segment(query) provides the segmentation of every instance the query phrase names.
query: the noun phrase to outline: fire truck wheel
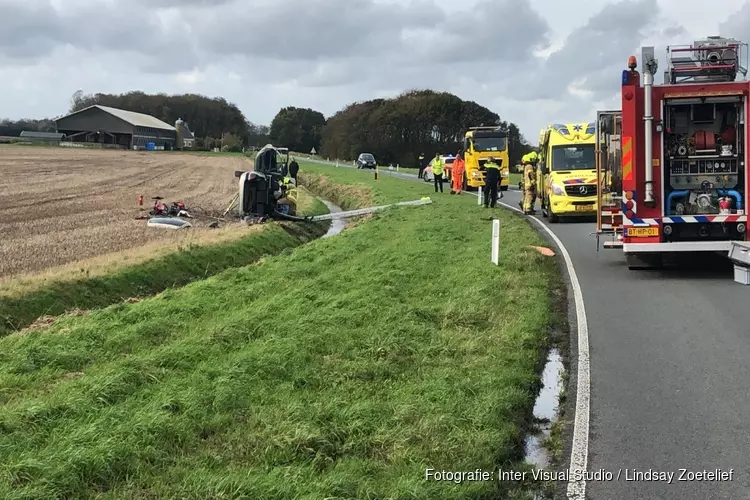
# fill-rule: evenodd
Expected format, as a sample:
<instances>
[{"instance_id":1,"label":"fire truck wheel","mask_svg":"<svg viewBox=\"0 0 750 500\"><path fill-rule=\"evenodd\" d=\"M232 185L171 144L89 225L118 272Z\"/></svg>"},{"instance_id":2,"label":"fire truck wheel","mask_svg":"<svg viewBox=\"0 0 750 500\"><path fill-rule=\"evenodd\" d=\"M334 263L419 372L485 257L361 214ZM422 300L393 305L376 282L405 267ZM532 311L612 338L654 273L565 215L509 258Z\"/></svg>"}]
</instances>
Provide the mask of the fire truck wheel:
<instances>
[{"instance_id":1,"label":"fire truck wheel","mask_svg":"<svg viewBox=\"0 0 750 500\"><path fill-rule=\"evenodd\" d=\"M506 191L508 190L508 186L507 185L505 186L500 186L500 191Z\"/></svg>"}]
</instances>

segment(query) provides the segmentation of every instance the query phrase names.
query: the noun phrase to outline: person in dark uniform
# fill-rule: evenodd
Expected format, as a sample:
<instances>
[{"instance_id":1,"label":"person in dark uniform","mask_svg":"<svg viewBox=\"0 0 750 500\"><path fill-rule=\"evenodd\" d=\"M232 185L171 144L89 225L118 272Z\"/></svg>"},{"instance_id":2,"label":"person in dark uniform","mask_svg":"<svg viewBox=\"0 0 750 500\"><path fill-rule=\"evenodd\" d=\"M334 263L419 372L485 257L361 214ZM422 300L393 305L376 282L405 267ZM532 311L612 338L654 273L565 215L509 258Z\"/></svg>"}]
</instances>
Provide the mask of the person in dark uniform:
<instances>
[{"instance_id":1,"label":"person in dark uniform","mask_svg":"<svg viewBox=\"0 0 750 500\"><path fill-rule=\"evenodd\" d=\"M484 196L485 194L484 205L486 207L490 207L495 208L498 196L498 188L500 180L500 166L495 161L494 157L490 157L485 165L486 170L485 177Z\"/></svg>"},{"instance_id":2,"label":"person in dark uniform","mask_svg":"<svg viewBox=\"0 0 750 500\"><path fill-rule=\"evenodd\" d=\"M426 158L423 152L419 157L419 167L418 178L422 179L424 174L424 171L427 166L429 162Z\"/></svg>"},{"instance_id":3,"label":"person in dark uniform","mask_svg":"<svg viewBox=\"0 0 750 500\"><path fill-rule=\"evenodd\" d=\"M289 176L295 180L295 183L297 183L297 177L299 170L299 166L295 159L293 158L289 165Z\"/></svg>"}]
</instances>

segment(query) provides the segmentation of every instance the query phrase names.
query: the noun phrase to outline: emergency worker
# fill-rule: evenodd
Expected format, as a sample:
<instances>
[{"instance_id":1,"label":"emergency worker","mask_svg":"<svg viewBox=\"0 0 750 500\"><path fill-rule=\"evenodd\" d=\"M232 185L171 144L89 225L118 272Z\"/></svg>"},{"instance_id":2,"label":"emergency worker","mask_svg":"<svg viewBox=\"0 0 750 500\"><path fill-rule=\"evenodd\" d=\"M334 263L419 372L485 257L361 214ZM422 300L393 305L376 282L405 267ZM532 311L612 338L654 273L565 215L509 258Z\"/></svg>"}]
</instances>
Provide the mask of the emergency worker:
<instances>
[{"instance_id":1,"label":"emergency worker","mask_svg":"<svg viewBox=\"0 0 750 500\"><path fill-rule=\"evenodd\" d=\"M463 157L463 151L460 149L453 164L453 186L450 194L461 194L463 185L463 181L465 170L465 163Z\"/></svg>"},{"instance_id":2,"label":"emergency worker","mask_svg":"<svg viewBox=\"0 0 750 500\"><path fill-rule=\"evenodd\" d=\"M299 171L299 165L296 161L296 159L292 158L292 160L290 164L289 165L289 174L295 181L296 183L298 173Z\"/></svg>"},{"instance_id":3,"label":"emergency worker","mask_svg":"<svg viewBox=\"0 0 750 500\"><path fill-rule=\"evenodd\" d=\"M485 163L486 172L485 177L484 196L485 198L484 203L485 207L495 207L498 197L498 188L500 180L500 166L495 161L494 157L489 157L487 163ZM502 193L500 193L500 194L502 198Z\"/></svg>"},{"instance_id":4,"label":"emergency worker","mask_svg":"<svg viewBox=\"0 0 750 500\"><path fill-rule=\"evenodd\" d=\"M424 153L423 153L419 155L419 167L418 178L421 179L423 178L425 168L426 168L427 164Z\"/></svg>"},{"instance_id":5,"label":"emergency worker","mask_svg":"<svg viewBox=\"0 0 750 500\"><path fill-rule=\"evenodd\" d=\"M524 214L531 215L535 213L533 204L534 202L536 186L536 177L532 160L530 155L525 155L523 159L524 170L523 173L524 187L523 210Z\"/></svg>"},{"instance_id":6,"label":"emergency worker","mask_svg":"<svg viewBox=\"0 0 750 500\"><path fill-rule=\"evenodd\" d=\"M431 163L432 171L434 179L434 184L435 192L438 193L438 186L441 193L443 192L443 178L444 162L441 157L439 153L436 153Z\"/></svg>"},{"instance_id":7,"label":"emergency worker","mask_svg":"<svg viewBox=\"0 0 750 500\"><path fill-rule=\"evenodd\" d=\"M535 211L534 207L535 207L538 192L537 187L539 184L538 169L539 157L536 152L533 151L528 154L529 156L529 160L533 167L534 171L535 187L532 193L532 201L531 203L532 211Z\"/></svg>"}]
</instances>

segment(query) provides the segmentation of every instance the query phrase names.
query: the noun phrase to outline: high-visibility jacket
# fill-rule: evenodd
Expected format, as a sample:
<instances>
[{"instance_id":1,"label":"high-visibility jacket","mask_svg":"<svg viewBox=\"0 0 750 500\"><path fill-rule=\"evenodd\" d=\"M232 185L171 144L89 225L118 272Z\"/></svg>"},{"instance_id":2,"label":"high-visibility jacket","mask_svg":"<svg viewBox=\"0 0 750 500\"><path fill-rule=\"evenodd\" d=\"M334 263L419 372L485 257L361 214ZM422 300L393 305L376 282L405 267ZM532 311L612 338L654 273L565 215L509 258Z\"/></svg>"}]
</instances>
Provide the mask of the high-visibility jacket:
<instances>
[{"instance_id":1,"label":"high-visibility jacket","mask_svg":"<svg viewBox=\"0 0 750 500\"><path fill-rule=\"evenodd\" d=\"M444 166L444 161L440 158L434 158L431 163L432 171L433 175L441 175L443 174Z\"/></svg>"},{"instance_id":2,"label":"high-visibility jacket","mask_svg":"<svg viewBox=\"0 0 750 500\"><path fill-rule=\"evenodd\" d=\"M500 167L497 163L492 162L488 162L486 163L485 164L485 168L490 169L492 168L497 169L498 169L499 171Z\"/></svg>"},{"instance_id":3,"label":"high-visibility jacket","mask_svg":"<svg viewBox=\"0 0 750 500\"><path fill-rule=\"evenodd\" d=\"M465 171L465 163L463 159L457 158L454 162L452 167L454 176L458 176L462 175Z\"/></svg>"}]
</instances>

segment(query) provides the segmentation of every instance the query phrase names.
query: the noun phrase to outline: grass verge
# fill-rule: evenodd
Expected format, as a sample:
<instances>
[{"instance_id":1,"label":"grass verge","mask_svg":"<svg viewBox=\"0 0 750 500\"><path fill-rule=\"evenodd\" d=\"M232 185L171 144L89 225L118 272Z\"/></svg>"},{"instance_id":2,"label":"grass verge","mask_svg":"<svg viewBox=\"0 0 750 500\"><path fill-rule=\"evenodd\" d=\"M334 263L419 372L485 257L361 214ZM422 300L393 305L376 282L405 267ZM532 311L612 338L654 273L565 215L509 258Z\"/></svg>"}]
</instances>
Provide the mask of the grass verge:
<instances>
[{"instance_id":1,"label":"grass verge","mask_svg":"<svg viewBox=\"0 0 750 500\"><path fill-rule=\"evenodd\" d=\"M66 317L44 332L0 338L0 499L81 498L301 499L336 498L486 499L502 497L512 485L496 481L457 483L425 480L425 470L492 471L523 459L523 427L529 422L544 360L550 314L550 283L558 279L554 262L527 247L542 242L520 217L504 211L493 212L502 220L501 266L489 266L489 212L476 206L472 197L443 194L429 206L401 208L371 216L371 220L334 238L321 240L137 303L116 305L83 317ZM430 194L425 184L385 178L375 182L357 171L303 165L305 185L336 190L335 185L347 185L348 194L331 200L349 209L362 204L410 200Z\"/></svg>"},{"instance_id":2,"label":"grass verge","mask_svg":"<svg viewBox=\"0 0 750 500\"><path fill-rule=\"evenodd\" d=\"M282 222L263 226L249 227L232 227L186 235L186 240L181 244L166 248L161 244L100 257L60 269L47 271L37 276L4 282L0 299L0 337L26 327L42 316L57 316L72 310L102 308L129 298L149 296L171 287L181 286L198 279L202 279L232 267L241 267L266 255L280 252L285 249L298 246L324 234L329 223L299 224L291 222ZM327 213L326 207L311 195L301 196L300 209L309 214Z\"/></svg>"}]
</instances>

